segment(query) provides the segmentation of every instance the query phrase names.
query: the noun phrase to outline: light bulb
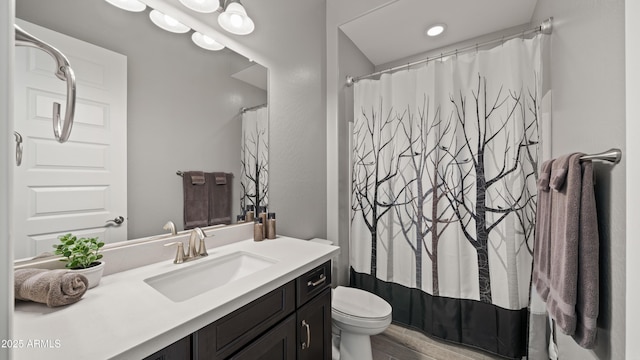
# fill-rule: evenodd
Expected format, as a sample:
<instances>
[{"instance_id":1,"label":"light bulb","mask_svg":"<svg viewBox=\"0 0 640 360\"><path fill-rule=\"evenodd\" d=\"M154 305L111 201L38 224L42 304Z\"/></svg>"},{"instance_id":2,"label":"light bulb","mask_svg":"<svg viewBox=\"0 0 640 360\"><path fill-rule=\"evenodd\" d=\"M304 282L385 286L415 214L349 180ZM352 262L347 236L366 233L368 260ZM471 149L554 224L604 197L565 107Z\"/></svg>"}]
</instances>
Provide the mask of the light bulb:
<instances>
[{"instance_id":1,"label":"light bulb","mask_svg":"<svg viewBox=\"0 0 640 360\"><path fill-rule=\"evenodd\" d=\"M150 12L149 16L153 23L163 29L171 32L178 33L187 33L190 29L189 27L181 23L176 19L170 16L159 11L154 9Z\"/></svg>"},{"instance_id":2,"label":"light bulb","mask_svg":"<svg viewBox=\"0 0 640 360\"><path fill-rule=\"evenodd\" d=\"M206 35L203 35L203 39L205 42L206 43L210 45L215 43L215 41L213 39Z\"/></svg>"},{"instance_id":3,"label":"light bulb","mask_svg":"<svg viewBox=\"0 0 640 360\"><path fill-rule=\"evenodd\" d=\"M243 23L243 19L241 15L235 14L231 14L229 18L231 25L235 27L241 27Z\"/></svg>"},{"instance_id":4,"label":"light bulb","mask_svg":"<svg viewBox=\"0 0 640 360\"><path fill-rule=\"evenodd\" d=\"M134 12L140 12L146 9L146 5L137 0L104 0L107 2L121 9Z\"/></svg>"},{"instance_id":5,"label":"light bulb","mask_svg":"<svg viewBox=\"0 0 640 360\"><path fill-rule=\"evenodd\" d=\"M238 35L245 35L249 34L254 30L255 26L251 18L247 14L243 6L238 1L232 1L227 5L225 10L218 16L218 22L223 29L231 33Z\"/></svg>"},{"instance_id":6,"label":"light bulb","mask_svg":"<svg viewBox=\"0 0 640 360\"><path fill-rule=\"evenodd\" d=\"M446 27L446 25L442 24L437 24L428 28L426 32L425 31L426 35L427 35L431 37L437 36L443 33Z\"/></svg>"},{"instance_id":7,"label":"light bulb","mask_svg":"<svg viewBox=\"0 0 640 360\"><path fill-rule=\"evenodd\" d=\"M214 39L197 31L192 34L192 40L195 44L204 49L209 50L215 51L222 50L225 46L221 44Z\"/></svg>"},{"instance_id":8,"label":"light bulb","mask_svg":"<svg viewBox=\"0 0 640 360\"><path fill-rule=\"evenodd\" d=\"M165 22L169 25L172 26L176 26L178 23L179 22L170 16L165 14L164 17Z\"/></svg>"}]
</instances>

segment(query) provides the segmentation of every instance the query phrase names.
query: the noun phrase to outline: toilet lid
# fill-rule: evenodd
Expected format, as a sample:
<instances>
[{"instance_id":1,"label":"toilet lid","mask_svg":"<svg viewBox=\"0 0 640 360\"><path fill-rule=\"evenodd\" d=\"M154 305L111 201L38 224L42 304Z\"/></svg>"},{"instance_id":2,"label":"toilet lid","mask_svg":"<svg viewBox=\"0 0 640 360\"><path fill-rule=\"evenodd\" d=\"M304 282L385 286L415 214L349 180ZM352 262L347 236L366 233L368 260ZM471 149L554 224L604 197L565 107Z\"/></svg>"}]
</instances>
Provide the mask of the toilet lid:
<instances>
[{"instance_id":1,"label":"toilet lid","mask_svg":"<svg viewBox=\"0 0 640 360\"><path fill-rule=\"evenodd\" d=\"M392 309L389 303L376 295L360 289L339 286L333 291L332 309L351 316L357 317L374 319L383 318L390 316Z\"/></svg>"}]
</instances>

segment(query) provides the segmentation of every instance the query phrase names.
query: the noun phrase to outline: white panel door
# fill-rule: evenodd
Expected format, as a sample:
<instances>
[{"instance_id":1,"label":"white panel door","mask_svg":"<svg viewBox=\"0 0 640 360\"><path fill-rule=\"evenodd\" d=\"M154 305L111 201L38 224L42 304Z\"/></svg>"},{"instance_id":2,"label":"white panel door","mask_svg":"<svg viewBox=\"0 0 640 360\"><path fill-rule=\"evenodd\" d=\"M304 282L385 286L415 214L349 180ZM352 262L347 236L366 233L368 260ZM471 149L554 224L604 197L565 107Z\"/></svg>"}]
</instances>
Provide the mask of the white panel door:
<instances>
[{"instance_id":1,"label":"white panel door","mask_svg":"<svg viewBox=\"0 0 640 360\"><path fill-rule=\"evenodd\" d=\"M64 113L66 98L66 84L54 76L55 63L49 55L35 48L17 47L15 66L15 130L23 136L23 162L14 172L14 246L16 259L32 256L51 251L59 236L69 232L86 237L96 236L107 243L127 240L127 223L119 225L108 221L120 216L127 219L127 198L126 175L127 163L126 148L127 66L125 56L24 21L16 21L24 30L59 49L69 60L76 75L77 93L75 120L70 138L65 144L58 143L53 136L51 115L53 101L59 102Z\"/></svg>"}]
</instances>

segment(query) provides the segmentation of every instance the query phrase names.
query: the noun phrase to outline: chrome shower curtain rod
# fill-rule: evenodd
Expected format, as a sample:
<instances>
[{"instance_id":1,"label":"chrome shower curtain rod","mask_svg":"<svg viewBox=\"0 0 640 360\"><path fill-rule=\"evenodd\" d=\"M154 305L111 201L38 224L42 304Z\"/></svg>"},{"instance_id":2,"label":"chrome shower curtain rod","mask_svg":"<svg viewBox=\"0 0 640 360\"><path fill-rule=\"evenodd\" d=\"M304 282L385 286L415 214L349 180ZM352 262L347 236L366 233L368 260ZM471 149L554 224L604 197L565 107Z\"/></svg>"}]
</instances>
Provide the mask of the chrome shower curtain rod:
<instances>
[{"instance_id":1,"label":"chrome shower curtain rod","mask_svg":"<svg viewBox=\"0 0 640 360\"><path fill-rule=\"evenodd\" d=\"M372 77L386 73L408 68L420 64L450 56L473 50L477 51L479 48L517 38L539 33L546 34L551 34L553 27L553 18L551 17L542 22L539 26L509 36L505 36L484 42L446 52L441 53L437 56L429 57L410 63L401 65L358 77L348 76L346 78L346 85L351 86L360 80Z\"/></svg>"},{"instance_id":2,"label":"chrome shower curtain rod","mask_svg":"<svg viewBox=\"0 0 640 360\"><path fill-rule=\"evenodd\" d=\"M245 112L258 109L262 107L266 107L267 106L266 102L265 104L262 104L247 108L246 107L242 107L240 110L241 113L245 113Z\"/></svg>"}]
</instances>

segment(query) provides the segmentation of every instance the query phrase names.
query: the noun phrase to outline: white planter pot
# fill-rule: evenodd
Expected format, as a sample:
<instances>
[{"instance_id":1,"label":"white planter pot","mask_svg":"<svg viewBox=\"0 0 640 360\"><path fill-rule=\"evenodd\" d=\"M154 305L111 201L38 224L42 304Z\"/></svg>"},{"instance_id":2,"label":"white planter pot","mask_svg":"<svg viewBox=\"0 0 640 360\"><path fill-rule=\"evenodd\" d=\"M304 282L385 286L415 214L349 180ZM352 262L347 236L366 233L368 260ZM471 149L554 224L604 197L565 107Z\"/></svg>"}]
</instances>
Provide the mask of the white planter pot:
<instances>
[{"instance_id":1,"label":"white planter pot","mask_svg":"<svg viewBox=\"0 0 640 360\"><path fill-rule=\"evenodd\" d=\"M103 261L97 261L101 264L95 266L83 269L75 269L69 270L83 275L88 279L88 290L98 285L101 279L104 270L105 264Z\"/></svg>"}]
</instances>

